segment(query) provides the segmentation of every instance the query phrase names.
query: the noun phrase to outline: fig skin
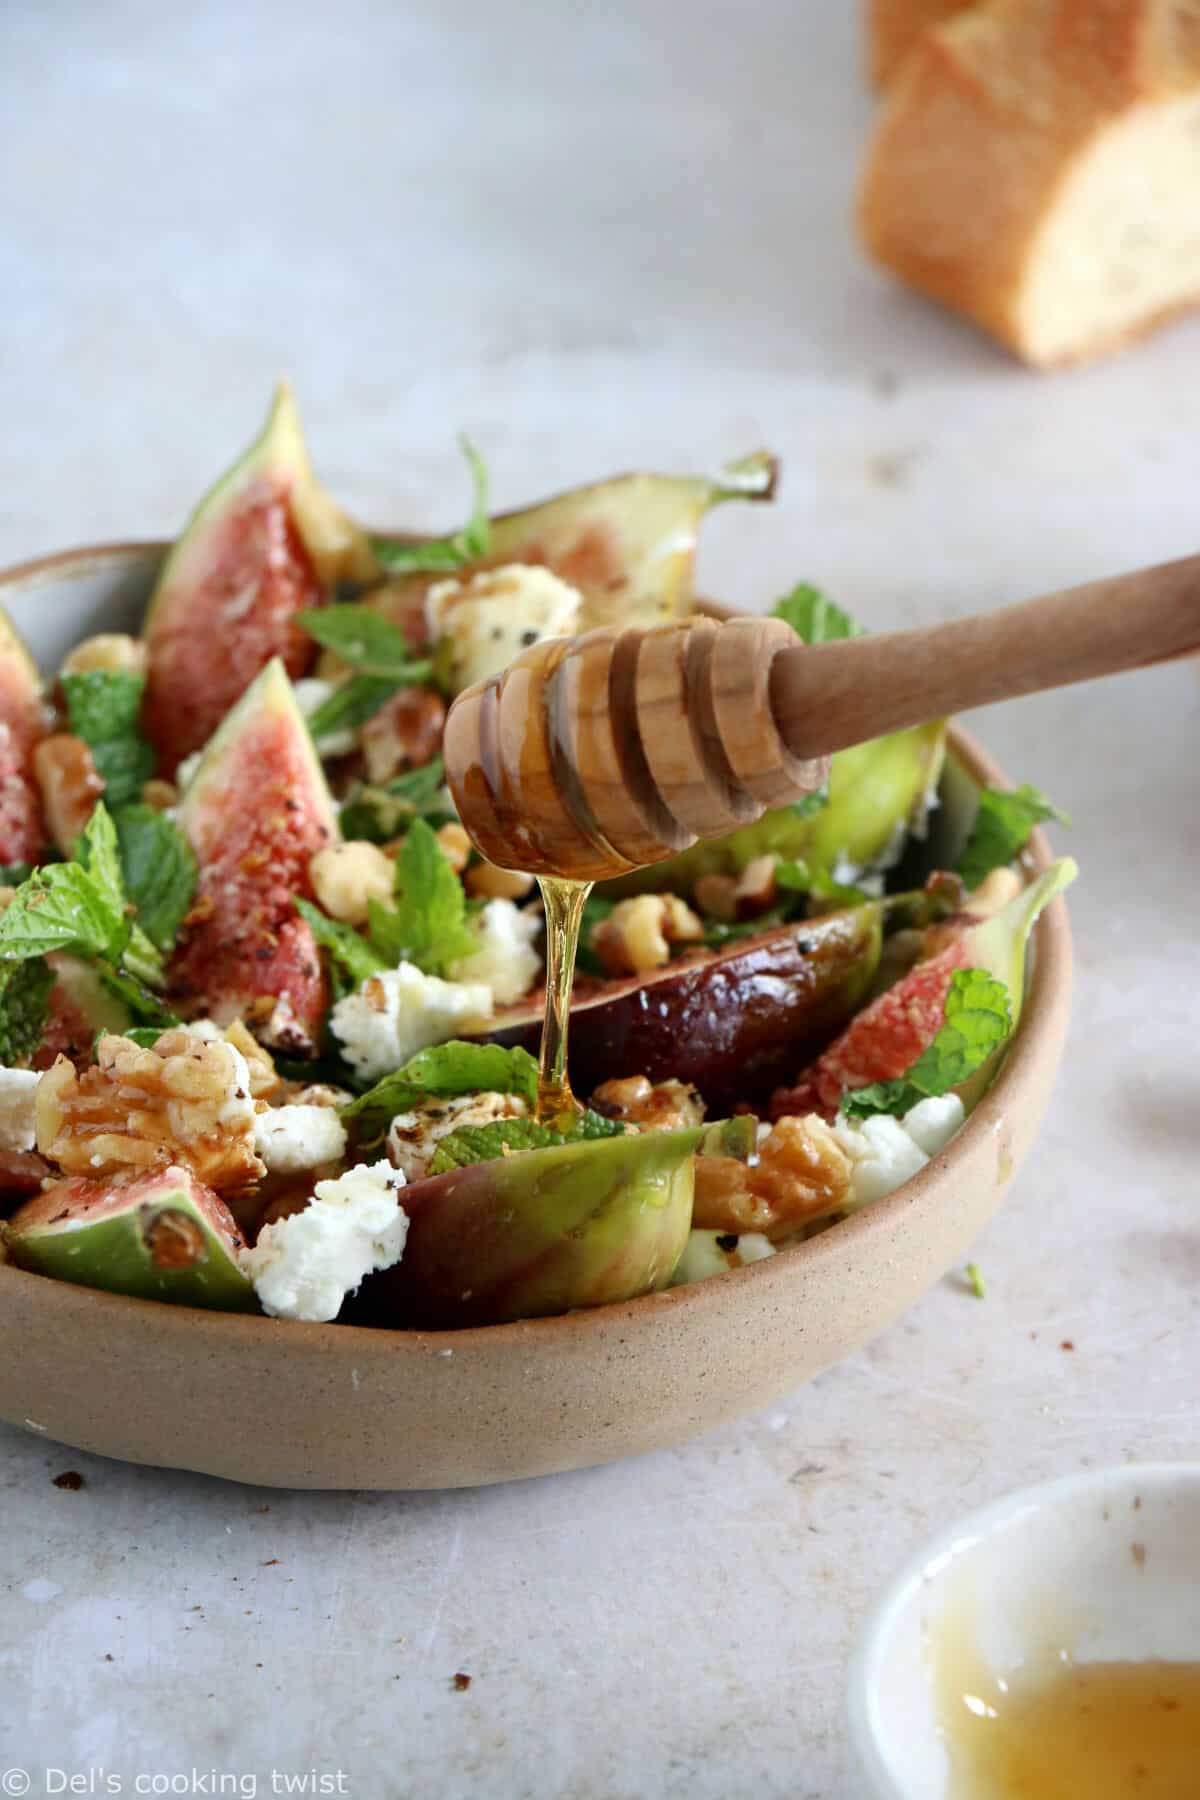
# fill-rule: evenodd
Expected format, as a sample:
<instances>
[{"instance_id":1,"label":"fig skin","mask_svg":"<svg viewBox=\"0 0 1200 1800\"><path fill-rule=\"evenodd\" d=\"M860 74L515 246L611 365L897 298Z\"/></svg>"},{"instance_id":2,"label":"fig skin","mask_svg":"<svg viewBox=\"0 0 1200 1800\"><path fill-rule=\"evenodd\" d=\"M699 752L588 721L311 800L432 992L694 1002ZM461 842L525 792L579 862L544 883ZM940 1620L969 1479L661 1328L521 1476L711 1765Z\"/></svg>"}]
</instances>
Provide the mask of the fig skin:
<instances>
[{"instance_id":1,"label":"fig skin","mask_svg":"<svg viewBox=\"0 0 1200 1800\"><path fill-rule=\"evenodd\" d=\"M697 1087L712 1112L758 1098L817 1053L846 1022L866 995L878 966L882 940L882 908L875 903L776 927L717 951L693 952L650 974L600 982L577 981L572 1003L569 1059L573 1086L584 1095L608 1079L644 1073L652 1083L674 1078ZM498 1017L487 1033L488 1040L537 1052L541 1031L541 995Z\"/></svg>"},{"instance_id":2,"label":"fig skin","mask_svg":"<svg viewBox=\"0 0 1200 1800\"><path fill-rule=\"evenodd\" d=\"M734 499L765 503L773 498L777 476L776 459L760 451L728 465L713 478L631 473L574 489L518 511L492 516L487 554L466 564L459 573L464 581L482 570L512 563L543 565L580 591L583 603L578 632L606 625L655 625L693 611L692 570L700 522L712 507ZM367 597L370 604L400 626L413 643L426 641L425 595L440 573L393 577Z\"/></svg>"},{"instance_id":3,"label":"fig skin","mask_svg":"<svg viewBox=\"0 0 1200 1800\"><path fill-rule=\"evenodd\" d=\"M754 1120L740 1119L711 1126L579 1142L501 1157L411 1184L400 1195L410 1225L403 1257L396 1266L367 1277L354 1300L343 1309L343 1320L387 1326L439 1328L494 1324L622 1301L666 1287L686 1244L692 1213L696 1151L749 1155L755 1136Z\"/></svg>"},{"instance_id":4,"label":"fig skin","mask_svg":"<svg viewBox=\"0 0 1200 1800\"><path fill-rule=\"evenodd\" d=\"M125 1181L76 1177L57 1180L20 1208L2 1229L4 1244L14 1263L35 1273L120 1294L221 1310L257 1310L254 1290L236 1260L244 1242L233 1218L218 1195L181 1166L152 1170Z\"/></svg>"},{"instance_id":5,"label":"fig skin","mask_svg":"<svg viewBox=\"0 0 1200 1800\"><path fill-rule=\"evenodd\" d=\"M258 438L199 504L165 561L143 625L149 657L142 725L159 756L161 774L171 777L181 759L200 749L260 670L277 655L294 678L306 673L316 655L316 646L295 620L301 609L322 604L340 579L370 577L376 568L362 533L334 506L315 480L291 390L282 382Z\"/></svg>"}]
</instances>

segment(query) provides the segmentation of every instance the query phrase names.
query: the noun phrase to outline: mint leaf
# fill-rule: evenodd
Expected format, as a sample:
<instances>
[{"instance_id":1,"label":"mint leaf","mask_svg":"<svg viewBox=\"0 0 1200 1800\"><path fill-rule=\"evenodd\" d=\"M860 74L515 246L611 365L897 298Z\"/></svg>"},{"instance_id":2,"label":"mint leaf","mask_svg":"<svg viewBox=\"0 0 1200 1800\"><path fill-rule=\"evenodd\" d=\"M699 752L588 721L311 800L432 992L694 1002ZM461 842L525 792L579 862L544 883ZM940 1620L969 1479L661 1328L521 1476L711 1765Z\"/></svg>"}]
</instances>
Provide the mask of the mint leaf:
<instances>
[{"instance_id":1,"label":"mint leaf","mask_svg":"<svg viewBox=\"0 0 1200 1800\"><path fill-rule=\"evenodd\" d=\"M454 573L465 565L486 555L490 545L490 523L488 515L488 478L485 464L465 434L458 440L471 472L474 490L472 514L466 526L447 538L411 545L395 543L385 539L373 539L371 546L380 565L390 574L423 573Z\"/></svg>"},{"instance_id":2,"label":"mint leaf","mask_svg":"<svg viewBox=\"0 0 1200 1800\"><path fill-rule=\"evenodd\" d=\"M101 800L96 806L76 848L76 859L86 870L113 906L127 913L128 907L116 827L105 803ZM161 954L139 922L131 925L127 942L122 951L122 959L133 976L140 982L155 986L163 984L165 972Z\"/></svg>"},{"instance_id":3,"label":"mint leaf","mask_svg":"<svg viewBox=\"0 0 1200 1800\"><path fill-rule=\"evenodd\" d=\"M410 826L396 862L396 906L391 910L372 900L369 906L369 935L372 946L393 967L406 960L429 974L441 975L448 963L472 953L478 945L466 922L466 896L461 883L439 845L435 833L426 821L418 819Z\"/></svg>"},{"instance_id":4,"label":"mint leaf","mask_svg":"<svg viewBox=\"0 0 1200 1800\"><path fill-rule=\"evenodd\" d=\"M25 863L0 864L0 885L18 887L29 878L33 871L33 865Z\"/></svg>"},{"instance_id":5,"label":"mint leaf","mask_svg":"<svg viewBox=\"0 0 1200 1800\"><path fill-rule=\"evenodd\" d=\"M93 671L63 674L61 682L72 732L92 745L136 735L145 681L145 676L129 671Z\"/></svg>"},{"instance_id":6,"label":"mint leaf","mask_svg":"<svg viewBox=\"0 0 1200 1800\"><path fill-rule=\"evenodd\" d=\"M73 949L83 955L115 962L129 943L132 928L123 905L76 861L48 865L36 871L18 890L13 900L0 917L0 962L22 961L57 950Z\"/></svg>"},{"instance_id":7,"label":"mint leaf","mask_svg":"<svg viewBox=\"0 0 1200 1800\"><path fill-rule=\"evenodd\" d=\"M946 998L944 1020L933 1041L906 1075L894 1081L873 1084L843 1095L840 1108L843 1117L860 1118L882 1113L900 1117L924 1098L943 1095L965 1081L980 1068L1012 1032L1012 1016L1007 987L983 969L964 969L954 972Z\"/></svg>"},{"instance_id":8,"label":"mint leaf","mask_svg":"<svg viewBox=\"0 0 1200 1800\"><path fill-rule=\"evenodd\" d=\"M386 843L401 835L415 817L424 817L436 826L454 819L456 815L446 793L443 758L438 755L420 768L406 772L381 785L362 784L352 789L340 809L340 825L344 837Z\"/></svg>"},{"instance_id":9,"label":"mint leaf","mask_svg":"<svg viewBox=\"0 0 1200 1800\"><path fill-rule=\"evenodd\" d=\"M391 677L399 681L411 680L408 672L417 660L406 638L396 625L368 605L359 603L345 603L300 611L296 616L297 622L316 642L333 651L352 668L368 674Z\"/></svg>"},{"instance_id":10,"label":"mint leaf","mask_svg":"<svg viewBox=\"0 0 1200 1800\"><path fill-rule=\"evenodd\" d=\"M806 643L811 645L864 635L864 630L845 612L813 585L800 583L772 609L772 616L784 619Z\"/></svg>"},{"instance_id":11,"label":"mint leaf","mask_svg":"<svg viewBox=\"0 0 1200 1800\"><path fill-rule=\"evenodd\" d=\"M401 688L419 685L428 678L432 670L432 662L425 661L407 663L403 676L357 673L340 683L308 720L308 727L315 744L341 730L354 730L372 716Z\"/></svg>"},{"instance_id":12,"label":"mint leaf","mask_svg":"<svg viewBox=\"0 0 1200 1800\"><path fill-rule=\"evenodd\" d=\"M429 1165L428 1174L434 1177L454 1169L495 1159L507 1153L538 1149L569 1143L625 1135L627 1126L587 1108L566 1132L543 1125L530 1118L514 1118L497 1120L483 1126L459 1128L441 1140Z\"/></svg>"},{"instance_id":13,"label":"mint leaf","mask_svg":"<svg viewBox=\"0 0 1200 1800\"><path fill-rule=\"evenodd\" d=\"M393 1117L428 1100L479 1092L495 1092L521 1095L531 1107L537 1100L538 1062L523 1049L453 1040L421 1052L398 1070L386 1076L341 1111L342 1118L355 1121L360 1136L376 1136L386 1130Z\"/></svg>"},{"instance_id":14,"label":"mint leaf","mask_svg":"<svg viewBox=\"0 0 1200 1800\"><path fill-rule=\"evenodd\" d=\"M353 987L357 987L389 966L363 936L351 927L328 918L316 906L298 897L295 902L297 910L308 923L318 944L328 952L333 963L349 978Z\"/></svg>"},{"instance_id":15,"label":"mint leaf","mask_svg":"<svg viewBox=\"0 0 1200 1800\"><path fill-rule=\"evenodd\" d=\"M1012 792L986 786L981 792L978 812L965 848L958 862L957 871L969 889L975 888L993 869L1007 865L1025 848L1036 825L1052 819L1069 827L1070 819L1036 788L1026 784Z\"/></svg>"},{"instance_id":16,"label":"mint leaf","mask_svg":"<svg viewBox=\"0 0 1200 1800\"><path fill-rule=\"evenodd\" d=\"M139 803L121 808L114 820L125 893L137 909L137 920L150 942L163 952L170 951L194 897L197 880L197 860L185 837L169 817L149 806Z\"/></svg>"},{"instance_id":17,"label":"mint leaf","mask_svg":"<svg viewBox=\"0 0 1200 1800\"><path fill-rule=\"evenodd\" d=\"M23 962L0 965L0 1064L6 1067L17 1067L27 1062L40 1045L49 1013L49 998L55 982L54 972L43 958L35 957Z\"/></svg>"},{"instance_id":18,"label":"mint leaf","mask_svg":"<svg viewBox=\"0 0 1200 1800\"><path fill-rule=\"evenodd\" d=\"M105 780L105 799L111 810L139 797L144 783L153 776L156 764L153 751L140 734L138 723L145 677L128 671L95 671L63 675L62 683L71 731L89 745L98 774Z\"/></svg>"},{"instance_id":19,"label":"mint leaf","mask_svg":"<svg viewBox=\"0 0 1200 1800\"><path fill-rule=\"evenodd\" d=\"M103 893L115 906L124 909L126 899L116 831L111 814L104 801L98 801L76 845L75 860L87 870Z\"/></svg>"}]
</instances>

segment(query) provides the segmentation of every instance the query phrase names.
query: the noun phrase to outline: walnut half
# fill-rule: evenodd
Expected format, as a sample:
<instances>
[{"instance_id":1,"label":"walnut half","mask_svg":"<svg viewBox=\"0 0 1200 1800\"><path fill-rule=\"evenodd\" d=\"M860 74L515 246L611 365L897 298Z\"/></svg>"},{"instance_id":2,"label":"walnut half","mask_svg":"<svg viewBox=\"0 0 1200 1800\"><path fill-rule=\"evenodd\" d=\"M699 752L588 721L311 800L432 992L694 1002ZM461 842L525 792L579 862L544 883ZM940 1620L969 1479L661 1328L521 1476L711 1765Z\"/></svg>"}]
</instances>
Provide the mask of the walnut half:
<instances>
[{"instance_id":1,"label":"walnut half","mask_svg":"<svg viewBox=\"0 0 1200 1800\"><path fill-rule=\"evenodd\" d=\"M788 1115L777 1121L760 1145L757 1163L747 1165L728 1157L697 1157L693 1227L737 1234L756 1231L773 1240L787 1237L814 1220L840 1210L848 1202L851 1186L851 1163L825 1122L815 1114L803 1117Z\"/></svg>"},{"instance_id":2,"label":"walnut half","mask_svg":"<svg viewBox=\"0 0 1200 1800\"><path fill-rule=\"evenodd\" d=\"M68 1174L95 1177L132 1169L182 1163L217 1192L234 1190L260 1178L266 1170L254 1150L254 1105L245 1061L232 1045L179 1029L165 1032L151 1049L121 1037L107 1034L98 1041L94 1065L81 1074L61 1055L39 1082L35 1101L37 1142L40 1153Z\"/></svg>"}]
</instances>

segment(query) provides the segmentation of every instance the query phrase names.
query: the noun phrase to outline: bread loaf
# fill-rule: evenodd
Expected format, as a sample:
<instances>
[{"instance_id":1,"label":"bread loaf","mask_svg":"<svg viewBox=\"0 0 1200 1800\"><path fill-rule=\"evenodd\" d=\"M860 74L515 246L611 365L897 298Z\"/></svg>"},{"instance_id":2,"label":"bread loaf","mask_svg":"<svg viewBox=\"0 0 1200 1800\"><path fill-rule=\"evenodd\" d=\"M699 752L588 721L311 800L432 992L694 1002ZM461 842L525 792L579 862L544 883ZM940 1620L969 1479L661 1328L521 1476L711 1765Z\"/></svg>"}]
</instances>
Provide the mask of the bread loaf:
<instances>
[{"instance_id":1,"label":"bread loaf","mask_svg":"<svg viewBox=\"0 0 1200 1800\"><path fill-rule=\"evenodd\" d=\"M868 60L870 76L876 87L886 87L897 71L905 56L928 26L938 24L975 4L975 0L868 0Z\"/></svg>"},{"instance_id":2,"label":"bread loaf","mask_svg":"<svg viewBox=\"0 0 1200 1800\"><path fill-rule=\"evenodd\" d=\"M921 35L887 96L867 162L860 200L861 232L870 253L907 283L971 317L1033 365L1050 366L1101 352L1200 300L1200 0L991 0Z\"/></svg>"}]
</instances>

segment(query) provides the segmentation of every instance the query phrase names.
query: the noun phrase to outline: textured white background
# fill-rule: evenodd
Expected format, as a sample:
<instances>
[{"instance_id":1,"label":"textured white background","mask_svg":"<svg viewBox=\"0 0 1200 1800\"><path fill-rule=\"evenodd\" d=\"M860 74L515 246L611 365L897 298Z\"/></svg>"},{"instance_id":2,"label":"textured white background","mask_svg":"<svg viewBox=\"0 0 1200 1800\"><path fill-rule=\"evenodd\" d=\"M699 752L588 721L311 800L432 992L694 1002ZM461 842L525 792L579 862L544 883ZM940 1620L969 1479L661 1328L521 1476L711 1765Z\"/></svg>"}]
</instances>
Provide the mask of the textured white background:
<instances>
[{"instance_id":1,"label":"textured white background","mask_svg":"<svg viewBox=\"0 0 1200 1800\"><path fill-rule=\"evenodd\" d=\"M380 522L453 524L464 503L453 433L467 426L489 455L501 504L633 463L689 470L765 442L785 455L788 480L775 512L727 510L711 523L702 572L712 592L759 605L801 575L822 581L873 625L924 620L1197 547L1200 325L1187 323L1108 367L1040 380L877 277L856 257L847 218L866 123L850 0L659 0L183 5L7 0L0 17L0 559L97 538L173 532L194 497L255 428L277 371L295 377L320 469L340 498ZM1195 1453L1200 1123L1196 670L1186 666L994 712L982 727L1015 776L1037 780L1076 815L1078 990L1070 1055L1040 1148L977 1253L990 1287L981 1305L952 1276L869 1350L762 1414L675 1452L572 1477L444 1497L280 1495L122 1467L0 1431L0 1763L83 1770L242 1773L342 1771L354 1796L787 1796L789 1800L856 1800L839 1715L847 1651L869 1595L933 1524L1016 1483L1113 1459ZM55 1491L50 1477L76 1466L85 1491Z\"/></svg>"}]
</instances>

